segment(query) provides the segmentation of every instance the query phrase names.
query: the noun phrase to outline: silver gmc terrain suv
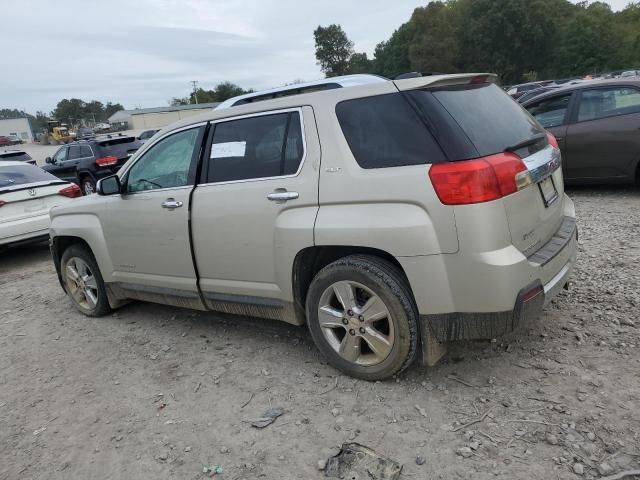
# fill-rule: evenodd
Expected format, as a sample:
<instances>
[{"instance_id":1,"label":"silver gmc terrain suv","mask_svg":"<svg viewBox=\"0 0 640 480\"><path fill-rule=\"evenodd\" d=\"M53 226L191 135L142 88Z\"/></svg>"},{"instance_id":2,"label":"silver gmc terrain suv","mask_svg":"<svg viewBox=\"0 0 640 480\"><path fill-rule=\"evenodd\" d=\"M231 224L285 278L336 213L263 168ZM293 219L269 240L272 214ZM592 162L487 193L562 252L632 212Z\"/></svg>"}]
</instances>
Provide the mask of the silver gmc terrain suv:
<instances>
[{"instance_id":1,"label":"silver gmc terrain suv","mask_svg":"<svg viewBox=\"0 0 640 480\"><path fill-rule=\"evenodd\" d=\"M494 337L533 319L567 282L576 258L576 226L573 202L564 194L560 153L554 138L495 84L493 75L461 74L391 80L365 75L342 77L235 97L206 114L181 121L159 131L113 176L100 180L96 193L51 210L52 255L63 287L81 313L101 317L131 299L273 319L300 325L306 323L318 348L333 366L352 376L370 380L387 378L403 370L419 356L424 364L435 364L449 341Z\"/></svg>"}]
</instances>

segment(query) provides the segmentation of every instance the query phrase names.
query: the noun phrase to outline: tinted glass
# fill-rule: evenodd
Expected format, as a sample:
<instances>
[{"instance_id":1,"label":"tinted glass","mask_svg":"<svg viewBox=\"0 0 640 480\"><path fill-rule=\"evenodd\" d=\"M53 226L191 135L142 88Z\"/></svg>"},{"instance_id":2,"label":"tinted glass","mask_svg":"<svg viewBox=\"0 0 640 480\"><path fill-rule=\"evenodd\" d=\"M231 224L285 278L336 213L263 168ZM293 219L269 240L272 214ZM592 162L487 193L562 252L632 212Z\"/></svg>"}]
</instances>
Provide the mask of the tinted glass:
<instances>
[{"instance_id":1,"label":"tinted glass","mask_svg":"<svg viewBox=\"0 0 640 480\"><path fill-rule=\"evenodd\" d=\"M502 152L508 147L526 140L537 134L542 133L542 129L519 105L495 84L469 85L432 90L433 95L457 123L476 149L479 156L484 156ZM425 95L430 93L425 91Z\"/></svg>"},{"instance_id":2,"label":"tinted glass","mask_svg":"<svg viewBox=\"0 0 640 480\"><path fill-rule=\"evenodd\" d=\"M0 190L12 189L14 187L18 187L22 185L39 182L54 181L60 182L60 180L47 172L37 167L25 164L26 165L2 165L0 162Z\"/></svg>"},{"instance_id":3,"label":"tinted glass","mask_svg":"<svg viewBox=\"0 0 640 480\"><path fill-rule=\"evenodd\" d=\"M436 163L444 160L443 154L424 124L406 100L399 93L374 96L340 102L336 107L336 113L344 135L355 158L360 167L367 169Z\"/></svg>"},{"instance_id":4,"label":"tinted glass","mask_svg":"<svg viewBox=\"0 0 640 480\"><path fill-rule=\"evenodd\" d=\"M598 89L583 91L581 95L578 117L578 121L594 120L595 119L640 112L640 91L629 87Z\"/></svg>"},{"instance_id":5,"label":"tinted glass","mask_svg":"<svg viewBox=\"0 0 640 480\"><path fill-rule=\"evenodd\" d=\"M125 158L135 152L142 144L134 137L123 137L125 136L97 142L99 149L99 156L103 157L106 156L115 156L119 158Z\"/></svg>"},{"instance_id":6,"label":"tinted glass","mask_svg":"<svg viewBox=\"0 0 640 480\"><path fill-rule=\"evenodd\" d=\"M134 192L184 186L192 184L190 172L198 150L200 128L194 128L171 135L156 143L137 161L129 171L127 181L127 192Z\"/></svg>"},{"instance_id":7,"label":"tinted glass","mask_svg":"<svg viewBox=\"0 0 640 480\"><path fill-rule=\"evenodd\" d=\"M68 154L68 159L73 160L71 159L76 159L81 157L81 147L79 146L74 145L69 147Z\"/></svg>"},{"instance_id":8,"label":"tinted glass","mask_svg":"<svg viewBox=\"0 0 640 480\"><path fill-rule=\"evenodd\" d=\"M565 117L569 104L571 96L571 92L564 95L552 97L533 104L527 107L527 109L544 128L548 128L563 125Z\"/></svg>"},{"instance_id":9,"label":"tinted glass","mask_svg":"<svg viewBox=\"0 0 640 480\"><path fill-rule=\"evenodd\" d=\"M84 158L93 156L93 154L91 148L87 145L83 145L82 147L81 145L81 149L80 156Z\"/></svg>"},{"instance_id":10,"label":"tinted glass","mask_svg":"<svg viewBox=\"0 0 640 480\"><path fill-rule=\"evenodd\" d=\"M0 160L23 161L31 160L32 158L27 153L19 151L11 152L12 151L6 152L0 152Z\"/></svg>"},{"instance_id":11,"label":"tinted glass","mask_svg":"<svg viewBox=\"0 0 640 480\"><path fill-rule=\"evenodd\" d=\"M280 113L229 121L216 124L211 148L208 172L208 182L218 182L291 175L297 172L303 157L304 150L299 112Z\"/></svg>"}]
</instances>

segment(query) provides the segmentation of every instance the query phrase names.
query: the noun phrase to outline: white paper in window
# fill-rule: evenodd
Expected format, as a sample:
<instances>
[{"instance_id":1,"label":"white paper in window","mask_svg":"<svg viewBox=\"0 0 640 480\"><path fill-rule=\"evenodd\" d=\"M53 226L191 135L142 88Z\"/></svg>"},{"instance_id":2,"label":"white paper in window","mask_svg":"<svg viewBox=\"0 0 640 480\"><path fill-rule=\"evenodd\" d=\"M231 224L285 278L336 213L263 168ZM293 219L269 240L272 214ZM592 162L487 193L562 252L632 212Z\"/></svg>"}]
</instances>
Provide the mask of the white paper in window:
<instances>
[{"instance_id":1,"label":"white paper in window","mask_svg":"<svg viewBox=\"0 0 640 480\"><path fill-rule=\"evenodd\" d=\"M245 156L246 146L246 141L241 141L239 142L229 142L213 144L211 150L210 158L214 159L215 158L243 157Z\"/></svg>"}]
</instances>

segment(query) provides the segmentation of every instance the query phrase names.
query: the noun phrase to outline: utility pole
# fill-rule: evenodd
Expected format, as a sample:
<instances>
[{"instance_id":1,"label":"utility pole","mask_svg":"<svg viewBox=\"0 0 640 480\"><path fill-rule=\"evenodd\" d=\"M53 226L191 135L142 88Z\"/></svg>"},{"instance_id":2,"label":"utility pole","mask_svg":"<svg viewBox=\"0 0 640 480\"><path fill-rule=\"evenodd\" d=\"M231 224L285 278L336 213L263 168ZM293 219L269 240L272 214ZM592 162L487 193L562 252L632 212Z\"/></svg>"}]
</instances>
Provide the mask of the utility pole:
<instances>
[{"instance_id":1,"label":"utility pole","mask_svg":"<svg viewBox=\"0 0 640 480\"><path fill-rule=\"evenodd\" d=\"M193 88L193 92L194 96L195 104L198 104L197 91L197 87L198 81L196 80L192 80L194 81L191 81Z\"/></svg>"}]
</instances>

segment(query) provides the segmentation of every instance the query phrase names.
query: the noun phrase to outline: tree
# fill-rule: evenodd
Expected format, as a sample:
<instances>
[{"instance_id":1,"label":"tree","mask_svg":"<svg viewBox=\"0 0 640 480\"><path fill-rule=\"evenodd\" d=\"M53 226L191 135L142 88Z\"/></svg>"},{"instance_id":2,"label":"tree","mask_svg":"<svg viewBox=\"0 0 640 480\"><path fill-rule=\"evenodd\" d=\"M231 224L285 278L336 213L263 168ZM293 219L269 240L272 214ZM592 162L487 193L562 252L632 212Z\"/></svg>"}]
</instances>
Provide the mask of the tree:
<instances>
[{"instance_id":1,"label":"tree","mask_svg":"<svg viewBox=\"0 0 640 480\"><path fill-rule=\"evenodd\" d=\"M199 88L194 92L192 92L188 98L181 99L179 98L173 98L169 103L173 105L183 105L196 103L196 95L198 103L222 102L230 98L254 91L252 89L246 90L239 86L230 82L226 81L220 83L211 90L207 90Z\"/></svg>"},{"instance_id":2,"label":"tree","mask_svg":"<svg viewBox=\"0 0 640 480\"><path fill-rule=\"evenodd\" d=\"M352 74L356 74L371 73L373 70L373 61L369 60L366 53L353 53L349 60L347 69L347 73Z\"/></svg>"},{"instance_id":3,"label":"tree","mask_svg":"<svg viewBox=\"0 0 640 480\"><path fill-rule=\"evenodd\" d=\"M414 24L414 34L408 49L408 58L411 70L421 72L455 73L459 71L459 53L456 38L456 10L441 1L430 2L426 7L416 8L411 18L410 22Z\"/></svg>"},{"instance_id":4,"label":"tree","mask_svg":"<svg viewBox=\"0 0 640 480\"><path fill-rule=\"evenodd\" d=\"M176 97L172 97L168 102L170 106L177 106L186 105L190 104L190 99L187 97L180 98Z\"/></svg>"},{"instance_id":5,"label":"tree","mask_svg":"<svg viewBox=\"0 0 640 480\"><path fill-rule=\"evenodd\" d=\"M616 23L616 15L607 4L600 2L589 4L582 2L575 7L573 14L563 26L561 30L559 46L556 52L555 69L561 76L581 75L622 68L626 65L625 60L626 50L620 46L624 45L624 31L620 26L612 28Z\"/></svg>"},{"instance_id":6,"label":"tree","mask_svg":"<svg viewBox=\"0 0 640 480\"><path fill-rule=\"evenodd\" d=\"M112 115L117 112L125 109L124 108L120 103L117 103L107 102L104 108L105 112L104 111L104 116L107 120Z\"/></svg>"},{"instance_id":7,"label":"tree","mask_svg":"<svg viewBox=\"0 0 640 480\"><path fill-rule=\"evenodd\" d=\"M553 50L556 31L548 0L460 0L455 4L459 11L458 44L461 56L460 60L465 69L472 71L493 71L507 82L514 82L519 80L525 72L538 71L547 67Z\"/></svg>"},{"instance_id":8,"label":"tree","mask_svg":"<svg viewBox=\"0 0 640 480\"><path fill-rule=\"evenodd\" d=\"M409 48L413 40L414 34L414 26L411 22L407 22L399 27L392 35L389 40L379 43L376 47L374 55L374 63L375 73L392 78L402 73L410 72L411 68L409 57Z\"/></svg>"},{"instance_id":9,"label":"tree","mask_svg":"<svg viewBox=\"0 0 640 480\"><path fill-rule=\"evenodd\" d=\"M73 123L78 121L84 117L86 103L80 99L74 98L69 99L64 99L59 102L54 110L53 109L52 115L56 120L67 123Z\"/></svg>"},{"instance_id":10,"label":"tree","mask_svg":"<svg viewBox=\"0 0 640 480\"><path fill-rule=\"evenodd\" d=\"M318 64L327 77L332 77L346 74L348 72L349 62L353 54L353 42L350 41L340 25L332 24L326 27L319 26L313 31L315 42L315 54Z\"/></svg>"}]
</instances>

